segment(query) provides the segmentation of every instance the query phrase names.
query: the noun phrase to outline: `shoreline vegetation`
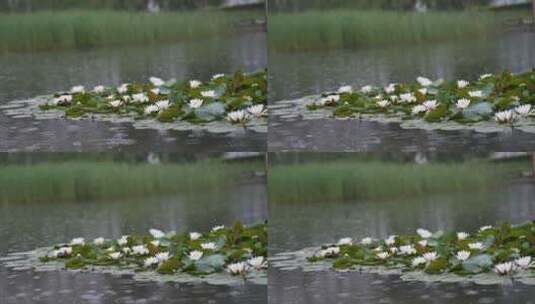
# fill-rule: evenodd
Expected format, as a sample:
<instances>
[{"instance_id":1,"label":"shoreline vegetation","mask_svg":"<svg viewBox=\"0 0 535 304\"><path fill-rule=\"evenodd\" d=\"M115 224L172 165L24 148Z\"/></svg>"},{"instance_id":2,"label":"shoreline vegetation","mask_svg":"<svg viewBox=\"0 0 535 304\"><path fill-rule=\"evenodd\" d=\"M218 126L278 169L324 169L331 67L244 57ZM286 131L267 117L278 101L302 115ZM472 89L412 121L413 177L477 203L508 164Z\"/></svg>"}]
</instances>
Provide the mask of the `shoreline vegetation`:
<instances>
[{"instance_id":1,"label":"shoreline vegetation","mask_svg":"<svg viewBox=\"0 0 535 304\"><path fill-rule=\"evenodd\" d=\"M340 160L327 162L289 165L278 165L273 167L269 179L269 195L272 202L279 203L301 203L364 200L385 200L403 197L415 197L433 194L487 191L502 184L513 176L520 176L523 170L529 170L529 163L521 161L502 163L492 163L481 160L472 160L460 163L432 163L421 165L413 163L402 163L371 161L352 161Z\"/></svg>"},{"instance_id":2,"label":"shoreline vegetation","mask_svg":"<svg viewBox=\"0 0 535 304\"><path fill-rule=\"evenodd\" d=\"M166 163L156 164L143 164L121 163L109 161L87 161L78 160L59 163L55 162L40 163L32 165L9 165L3 166L0 175L0 203L62 202L133 198L137 197L170 195L180 193L186 195L201 191L208 192L212 191L216 193L227 189L229 185L239 182L243 176L254 171L262 170L263 166L262 162L252 162L231 164L213 160L186 164Z\"/></svg>"},{"instance_id":3,"label":"shoreline vegetation","mask_svg":"<svg viewBox=\"0 0 535 304\"><path fill-rule=\"evenodd\" d=\"M493 38L506 20L520 17L529 14L522 11L511 11L497 12L469 10L465 11L432 11L425 13L370 10L344 9L334 9L332 10L312 10L296 13L276 13L271 15L268 24L269 38L269 45L274 51L291 52L337 49L352 49L373 46L390 46L402 44L411 44L428 43L471 38Z\"/></svg>"},{"instance_id":4,"label":"shoreline vegetation","mask_svg":"<svg viewBox=\"0 0 535 304\"><path fill-rule=\"evenodd\" d=\"M140 45L182 41L219 36L229 35L235 32L239 23L245 19L262 18L261 12L253 11L230 12L213 10L160 12L156 14L144 12L104 10L65 10L61 11L41 11L33 13L0 13L0 53L45 51L51 50L83 49L107 46L130 45Z\"/></svg>"}]
</instances>

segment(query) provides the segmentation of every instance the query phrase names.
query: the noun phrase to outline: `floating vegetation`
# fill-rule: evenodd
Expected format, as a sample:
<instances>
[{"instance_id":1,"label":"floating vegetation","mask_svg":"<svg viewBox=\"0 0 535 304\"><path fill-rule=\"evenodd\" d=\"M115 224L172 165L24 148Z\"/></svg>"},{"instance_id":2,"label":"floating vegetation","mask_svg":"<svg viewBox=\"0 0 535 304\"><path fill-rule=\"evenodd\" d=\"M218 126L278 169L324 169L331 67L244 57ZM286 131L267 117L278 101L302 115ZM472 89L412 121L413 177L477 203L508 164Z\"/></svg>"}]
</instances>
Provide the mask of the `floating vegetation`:
<instances>
[{"instance_id":1,"label":"floating vegetation","mask_svg":"<svg viewBox=\"0 0 535 304\"><path fill-rule=\"evenodd\" d=\"M166 123L177 121L184 121L194 124L202 124L226 119L231 123L245 126L250 120L263 118L267 113L265 107L266 101L267 83L265 71L247 74L238 71L230 76L220 74L213 76L211 80L204 83L198 80L179 82L175 80L166 81L152 76L149 83L143 84L134 83L130 84L126 83L116 87L97 86L89 92L82 86L75 86L68 92L58 93L39 106L42 111L55 110L62 110L68 118L78 118L94 114L114 114L127 117L133 115L135 119L150 118Z\"/></svg>"},{"instance_id":2,"label":"floating vegetation","mask_svg":"<svg viewBox=\"0 0 535 304\"><path fill-rule=\"evenodd\" d=\"M325 117L327 111L331 117L346 119L357 118L383 122L397 122L404 128L436 129L451 130L472 129L479 132L500 132L509 130L513 127L526 132L535 132L535 112L532 107L535 103L535 71L514 75L509 72L505 72L496 75L490 74L482 75L478 80L471 82L464 80L459 80L452 82L447 82L440 80L433 81L424 77L418 77L417 83L403 84L392 83L384 87L365 86L355 92L351 86L343 86L336 92L326 93L314 98L304 106L310 112L320 111L317 115L312 115L312 119ZM278 110L279 117L282 112L292 113L286 107Z\"/></svg>"},{"instance_id":3,"label":"floating vegetation","mask_svg":"<svg viewBox=\"0 0 535 304\"><path fill-rule=\"evenodd\" d=\"M165 233L156 229L151 229L148 235L125 235L118 239L105 239L100 237L88 242L83 238L75 238L67 243L29 253L25 255L39 254L38 260L33 261L33 266L42 269L47 269L46 265L62 265L64 269L85 271L90 270L105 270L112 273L134 273L148 279L152 278L173 281L175 276L180 281L196 281L205 277L221 281L223 274L245 280L251 278L255 281L266 276L267 262L267 224L261 224L247 227L238 222L231 227L217 226L207 233L202 234L197 232L178 234L174 232ZM16 257L12 256L2 259L6 261L14 261L18 258L25 256L24 252ZM24 261L11 263L11 267L24 268Z\"/></svg>"},{"instance_id":4,"label":"floating vegetation","mask_svg":"<svg viewBox=\"0 0 535 304\"><path fill-rule=\"evenodd\" d=\"M335 244L324 245L307 256L308 263L329 262L333 269L342 271L367 269L390 270L397 271L401 274L408 272L407 279L418 279L420 274L427 275L441 275L441 280L447 277L451 280L456 280L451 276L466 277L478 276L489 279L488 273L493 273L493 277L503 277L529 279L535 283L535 264L532 259L535 255L535 222L514 226L505 223L498 227L488 226L482 227L475 233L455 232L446 233L441 231L434 233L424 229L418 229L416 235L392 235L385 239L364 238L358 243L349 238L342 238ZM426 280L433 280L425 276Z\"/></svg>"}]
</instances>

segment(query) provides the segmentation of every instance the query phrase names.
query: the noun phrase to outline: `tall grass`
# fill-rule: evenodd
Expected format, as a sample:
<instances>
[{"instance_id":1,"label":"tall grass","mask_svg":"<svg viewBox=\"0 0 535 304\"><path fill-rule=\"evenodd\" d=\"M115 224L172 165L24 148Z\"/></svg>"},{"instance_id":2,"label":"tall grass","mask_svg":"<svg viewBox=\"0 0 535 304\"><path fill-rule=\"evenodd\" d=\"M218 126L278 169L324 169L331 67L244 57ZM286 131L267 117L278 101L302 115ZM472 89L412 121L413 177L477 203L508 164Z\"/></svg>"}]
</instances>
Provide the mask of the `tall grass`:
<instances>
[{"instance_id":1,"label":"tall grass","mask_svg":"<svg viewBox=\"0 0 535 304\"><path fill-rule=\"evenodd\" d=\"M297 13L282 13L271 16L268 23L269 33L269 46L276 51L297 51L323 49L354 48L376 45L381 45L392 47L402 43L410 44L476 37L489 37L494 34L497 26L506 18L510 18L514 13L499 13L470 11L458 12L430 12L423 14L408 12L361 10L337 10L319 11L314 10Z\"/></svg>"},{"instance_id":2,"label":"tall grass","mask_svg":"<svg viewBox=\"0 0 535 304\"><path fill-rule=\"evenodd\" d=\"M529 169L529 163L515 163L494 164L478 161L470 161L462 163L438 163L422 165L373 161L363 162L336 161L332 162L298 164L274 166L270 174L268 184L270 203L295 203L367 200L377 200L394 199L404 197L416 197L425 195L457 192L486 191L507 179L514 173L518 174L523 169Z\"/></svg>"},{"instance_id":3,"label":"tall grass","mask_svg":"<svg viewBox=\"0 0 535 304\"><path fill-rule=\"evenodd\" d=\"M59 202L116 199L136 197L169 195L178 193L185 194L226 191L228 186L236 182L246 174L256 170L262 170L262 162L234 163L227 163L212 161L205 161L188 164L175 164L169 163L157 165L108 162L72 161L60 163L41 163L33 165L10 165L0 168L0 203L49 202Z\"/></svg>"},{"instance_id":4,"label":"tall grass","mask_svg":"<svg viewBox=\"0 0 535 304\"><path fill-rule=\"evenodd\" d=\"M70 10L68 11L47 11L25 14L0 14L0 52L27 51L82 48L130 44L149 44L159 42L186 40L225 34L231 32L236 19L245 16L243 12L194 11L182 12L165 12L154 14L139 12L113 11L98 11Z\"/></svg>"}]
</instances>

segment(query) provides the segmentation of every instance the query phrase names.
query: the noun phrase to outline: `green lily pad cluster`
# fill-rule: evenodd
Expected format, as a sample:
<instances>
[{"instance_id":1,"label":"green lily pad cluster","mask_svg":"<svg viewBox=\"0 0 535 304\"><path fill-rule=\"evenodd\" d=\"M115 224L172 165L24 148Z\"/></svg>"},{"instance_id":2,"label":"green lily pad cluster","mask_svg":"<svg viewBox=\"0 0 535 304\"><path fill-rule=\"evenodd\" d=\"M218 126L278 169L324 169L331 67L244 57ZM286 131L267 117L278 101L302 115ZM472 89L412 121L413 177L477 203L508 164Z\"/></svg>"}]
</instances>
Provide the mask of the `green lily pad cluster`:
<instances>
[{"instance_id":1,"label":"green lily pad cluster","mask_svg":"<svg viewBox=\"0 0 535 304\"><path fill-rule=\"evenodd\" d=\"M110 87L98 86L88 92L83 86L75 86L68 92L57 93L44 104L40 105L40 110L61 110L70 118L77 118L93 114L116 114L122 116L133 116L140 119L147 118L156 119L161 122L186 121L195 124L207 123L226 119L231 123L244 125L252 119L259 119L267 114L266 108L267 100L267 72L263 71L247 74L238 71L231 75L218 74L213 76L211 80L204 82L197 80L192 80L180 82L173 80L165 81L156 77L151 77L149 83L125 83L118 87Z\"/></svg>"},{"instance_id":2,"label":"green lily pad cluster","mask_svg":"<svg viewBox=\"0 0 535 304\"><path fill-rule=\"evenodd\" d=\"M267 226L263 224L247 227L238 222L231 227L216 226L209 232L204 234L196 232L177 234L173 232L165 233L156 229L151 229L150 234L142 235L125 235L118 239L111 239L97 238L90 242L86 242L84 238L75 238L70 243L56 245L44 256L40 257L41 262L63 262L66 269L87 269L95 266L124 268L139 271L153 271L164 275L183 274L202 276L217 273L227 272L232 275L247 277L251 272L264 272L267 267Z\"/></svg>"},{"instance_id":3,"label":"green lily pad cluster","mask_svg":"<svg viewBox=\"0 0 535 304\"><path fill-rule=\"evenodd\" d=\"M492 120L502 124L513 124L518 121L530 119L534 117L533 107L535 103L535 71L515 75L506 71L499 74L488 74L482 75L475 81L460 80L448 82L441 80L433 81L424 77L418 77L417 82L404 84L393 83L383 87L365 86L355 92L351 86L343 86L336 92L322 94L320 98L308 106L309 111L323 108L331 108L335 117L346 118L355 117L361 114L383 114L389 116L400 116L405 119L422 119L430 123L453 121L463 124L468 124Z\"/></svg>"},{"instance_id":4,"label":"green lily pad cluster","mask_svg":"<svg viewBox=\"0 0 535 304\"><path fill-rule=\"evenodd\" d=\"M473 233L457 232L446 233L441 231L434 233L424 229L418 229L416 235L392 235L385 239L374 239L367 237L356 243L350 238L343 238L337 243L323 246L312 255L306 258L310 262L327 261L332 262L332 268L339 270L347 270L358 269L359 266L382 267L389 269L400 269L404 271L420 271L430 274L452 273L461 276L467 276L494 271L498 275L509 276L530 271L535 275L535 264L532 262L535 256L535 221L517 226L506 224L497 227L485 226Z\"/></svg>"}]
</instances>

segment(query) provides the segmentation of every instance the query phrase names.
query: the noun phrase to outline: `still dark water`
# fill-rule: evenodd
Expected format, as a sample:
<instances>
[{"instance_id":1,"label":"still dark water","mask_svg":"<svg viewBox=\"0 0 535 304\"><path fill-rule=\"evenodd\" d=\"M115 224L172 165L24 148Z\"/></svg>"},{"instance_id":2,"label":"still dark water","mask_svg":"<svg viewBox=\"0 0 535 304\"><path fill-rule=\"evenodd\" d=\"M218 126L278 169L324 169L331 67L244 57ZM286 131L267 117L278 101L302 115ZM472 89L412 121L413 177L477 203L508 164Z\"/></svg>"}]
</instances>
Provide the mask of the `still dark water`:
<instances>
[{"instance_id":1,"label":"still dark water","mask_svg":"<svg viewBox=\"0 0 535 304\"><path fill-rule=\"evenodd\" d=\"M423 75L431 78L458 79L474 79L485 73L495 73L506 69L515 72L522 72L535 68L535 32L510 32L502 34L497 32L494 40L474 40L403 46L395 45L357 50L340 50L320 52L282 53L271 49L269 62L270 76L270 101L274 103L279 100L293 99L336 89L345 84L359 88L367 84L384 85L393 82L403 82L414 81L418 76ZM295 150L340 151L382 151L387 150L418 151L438 150L455 152L467 149L476 150L521 151L535 149L535 136L518 132L505 135L454 131L443 132L435 131L403 130L396 124L384 124L369 122L324 120L308 121L297 120L288 122L272 116L268 141L270 151Z\"/></svg>"},{"instance_id":2,"label":"still dark water","mask_svg":"<svg viewBox=\"0 0 535 304\"><path fill-rule=\"evenodd\" d=\"M264 32L250 31L227 37L223 37L163 45L136 46L33 53L0 55L0 105L13 100L26 99L67 89L75 85L83 85L90 89L97 85L117 85L125 82L146 81L152 76L167 78L208 80L213 75L219 73L232 73L239 69L249 72L265 68L267 64L266 36ZM225 136L173 131L136 130L128 124L119 124L85 121L80 122L57 120L36 121L31 119L11 119L0 113L0 150L5 151L15 150L30 151L88 151L116 150L155 151L258 151L265 150L265 135L249 132L232 136Z\"/></svg>"},{"instance_id":3,"label":"still dark water","mask_svg":"<svg viewBox=\"0 0 535 304\"><path fill-rule=\"evenodd\" d=\"M392 234L403 234L414 233L417 228L422 227L435 231L440 229L463 231L473 231L484 225L494 225L504 221L518 223L535 219L535 181L518 181L497 190L489 192L429 196L417 199L403 199L380 202L369 201L338 203L329 202L298 204L284 204L284 202L271 202L270 207L270 247L271 253L290 251L336 241L340 238L349 236L359 240L367 236L384 238ZM372 274L324 272L285 271L270 269L269 286L270 303L371 303L534 303L535 287L518 284L510 286L480 286L472 284L446 284L411 282L404 282L397 276L385 276Z\"/></svg>"},{"instance_id":4,"label":"still dark water","mask_svg":"<svg viewBox=\"0 0 535 304\"><path fill-rule=\"evenodd\" d=\"M117 238L124 234L145 233L151 228L158 228L167 231L174 230L178 232L195 231L207 231L215 225L221 224L230 225L238 220L249 224L260 223L267 219L266 191L264 182L259 180L232 186L225 193L207 191L190 195L180 195L164 198L147 198L124 201L117 201L20 204L0 204L0 257L12 252L25 251L67 241L74 237L81 236L91 240L96 237ZM89 273L78 274L64 271L42 272L9 270L0 265L0 303L184 303L266 303L267 287L250 284L234 287L193 284L138 282L127 276L119 277L105 274Z\"/></svg>"}]
</instances>

